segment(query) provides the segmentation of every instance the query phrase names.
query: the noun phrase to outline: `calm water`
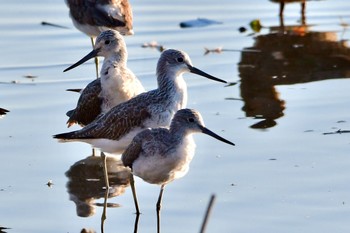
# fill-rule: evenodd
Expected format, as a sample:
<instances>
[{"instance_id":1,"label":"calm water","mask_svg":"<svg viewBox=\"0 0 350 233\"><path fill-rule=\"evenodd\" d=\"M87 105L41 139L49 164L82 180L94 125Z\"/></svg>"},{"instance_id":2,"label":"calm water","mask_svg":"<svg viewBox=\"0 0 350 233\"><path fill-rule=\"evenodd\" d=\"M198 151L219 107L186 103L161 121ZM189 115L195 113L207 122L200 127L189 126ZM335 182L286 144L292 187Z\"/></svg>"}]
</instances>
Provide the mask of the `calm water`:
<instances>
[{"instance_id":1,"label":"calm water","mask_svg":"<svg viewBox=\"0 0 350 233\"><path fill-rule=\"evenodd\" d=\"M350 129L349 108L350 48L345 44L349 40L350 2L341 0L314 1L307 4L306 24L302 26L299 3L287 5L285 11L284 28L279 27L278 5L266 0L238 1L232 0L210 1L142 1L131 0L134 11L134 36L126 38L129 52L129 66L139 77L147 90L156 88L155 67L159 54L157 50L140 47L145 42L156 41L168 48L179 48L189 53L194 65L213 75L238 84L228 87L189 74L185 76L189 91L188 107L199 109L209 129L236 143L236 147L230 147L204 135L196 135L197 151L187 176L168 185L164 193L162 219L162 232L198 232L210 196L213 192L218 196L206 232L233 232L237 233L260 232L350 232L350 141L349 134L322 135L324 133ZM104 192L99 158L91 158L91 149L87 144L77 143L61 144L51 138L53 134L67 131L65 112L75 106L78 95L64 91L68 88L82 88L95 77L92 61L65 74L62 70L89 52L91 48L89 39L72 26L64 1L56 0L3 1L0 10L0 52L0 106L11 111L0 120L0 226L11 228L6 232L79 232L83 229L100 232L102 208ZM135 219L133 202L125 170L117 159L109 159L112 188L108 204L105 232L133 232ZM136 179L141 213L137 232L156 232L155 205L160 188ZM181 29L178 23L198 17L207 18L224 23L206 27ZM211 49L221 47L228 50L241 50L204 55L204 47ZM253 32L248 23L258 18L264 27L258 32ZM69 27L65 29L41 25L42 20ZM242 26L248 29L243 34L237 30ZM55 184L51 187L45 185L50 179ZM23 77L28 75L37 76L34 80ZM245 49L256 52L239 52Z\"/></svg>"}]
</instances>

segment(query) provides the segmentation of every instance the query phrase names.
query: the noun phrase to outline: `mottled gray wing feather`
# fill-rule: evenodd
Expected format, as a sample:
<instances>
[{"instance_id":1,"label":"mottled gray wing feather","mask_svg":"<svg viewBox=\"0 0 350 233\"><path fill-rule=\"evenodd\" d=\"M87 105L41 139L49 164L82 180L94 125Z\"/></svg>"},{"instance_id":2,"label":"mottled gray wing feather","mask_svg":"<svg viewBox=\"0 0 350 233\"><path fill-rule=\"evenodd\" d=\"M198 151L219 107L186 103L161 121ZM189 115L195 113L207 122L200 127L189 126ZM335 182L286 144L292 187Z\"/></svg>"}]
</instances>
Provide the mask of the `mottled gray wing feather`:
<instances>
[{"instance_id":1,"label":"mottled gray wing feather","mask_svg":"<svg viewBox=\"0 0 350 233\"><path fill-rule=\"evenodd\" d=\"M67 123L68 127L75 123L77 123L83 126L87 125L95 120L97 116L101 113L101 107L102 101L99 95L101 91L101 83L100 79L96 79L91 82L85 87L78 100L76 108L67 112L67 116L69 116Z\"/></svg>"},{"instance_id":2,"label":"mottled gray wing feather","mask_svg":"<svg viewBox=\"0 0 350 233\"><path fill-rule=\"evenodd\" d=\"M98 7L95 7L93 13L94 15L95 25L101 26L105 26L110 28L117 27L123 27L126 25L125 22L119 20L115 18L114 18L103 9L99 9Z\"/></svg>"},{"instance_id":3,"label":"mottled gray wing feather","mask_svg":"<svg viewBox=\"0 0 350 233\"><path fill-rule=\"evenodd\" d=\"M97 5L103 3L107 4L110 2L108 1L95 1L69 0L67 2L70 9L70 13L74 19L80 23L81 24L86 24L96 26L103 26L110 27L125 26L125 23L121 21L114 18L110 15L104 10L97 7Z\"/></svg>"},{"instance_id":4,"label":"mottled gray wing feather","mask_svg":"<svg viewBox=\"0 0 350 233\"><path fill-rule=\"evenodd\" d=\"M81 24L85 23L91 25L93 25L93 18L89 15L91 15L91 9L93 9L95 4L90 1L74 0L67 0L66 2L70 9L70 13L72 17L73 18L78 22Z\"/></svg>"},{"instance_id":5,"label":"mottled gray wing feather","mask_svg":"<svg viewBox=\"0 0 350 233\"><path fill-rule=\"evenodd\" d=\"M146 95L150 95L150 93L143 93L126 102L120 104L114 107L108 112L93 122L82 129L75 132L73 138L80 139L85 139L102 138L114 140L118 140L127 133L133 129L137 127L144 127L143 122L151 117L151 114L149 113L147 108L152 98L147 98Z\"/></svg>"},{"instance_id":6,"label":"mottled gray wing feather","mask_svg":"<svg viewBox=\"0 0 350 233\"><path fill-rule=\"evenodd\" d=\"M123 153L121 158L124 165L124 166L132 168L132 165L134 161L138 158L142 150L142 135L151 132L147 129L143 131L136 135L132 141Z\"/></svg>"},{"instance_id":7,"label":"mottled gray wing feather","mask_svg":"<svg viewBox=\"0 0 350 233\"><path fill-rule=\"evenodd\" d=\"M141 155L146 156L164 155L168 154L170 149L171 150L175 148L171 146L175 144L174 143L173 139L169 133L169 130L164 128L157 128L153 129L148 129L144 130L136 135L132 141L122 155L122 159L124 166L132 167L133 162Z\"/></svg>"}]
</instances>

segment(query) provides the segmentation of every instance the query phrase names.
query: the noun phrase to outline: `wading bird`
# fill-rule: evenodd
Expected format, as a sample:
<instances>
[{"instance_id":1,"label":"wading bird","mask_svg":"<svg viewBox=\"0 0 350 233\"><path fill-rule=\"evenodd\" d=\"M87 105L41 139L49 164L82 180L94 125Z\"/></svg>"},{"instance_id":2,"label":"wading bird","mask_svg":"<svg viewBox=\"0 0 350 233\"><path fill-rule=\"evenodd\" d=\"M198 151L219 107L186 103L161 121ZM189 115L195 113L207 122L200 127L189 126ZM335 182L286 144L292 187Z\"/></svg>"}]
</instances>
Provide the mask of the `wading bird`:
<instances>
[{"instance_id":1,"label":"wading bird","mask_svg":"<svg viewBox=\"0 0 350 233\"><path fill-rule=\"evenodd\" d=\"M99 148L104 152L121 154L130 143L134 136L142 130L146 128L168 127L174 114L180 109L185 108L187 103L187 85L183 78L183 73L191 72L216 81L227 83L226 81L214 77L198 69L193 66L189 57L185 52L172 49L168 49L162 53L157 65L157 73L158 89L143 93L129 100L114 107L109 111L97 119L80 130L54 135L53 137L58 139L62 142L73 141L81 141L91 144L94 148Z\"/></svg>"},{"instance_id":2,"label":"wading bird","mask_svg":"<svg viewBox=\"0 0 350 233\"><path fill-rule=\"evenodd\" d=\"M160 192L156 206L158 219L158 233L160 228L160 217L161 201L165 185L176 179L183 177L189 171L189 165L195 154L195 143L193 137L193 133L204 133L233 146L235 144L217 135L205 127L201 114L198 111L190 109L180 109L174 116L169 129L164 128L146 129L135 136L130 144L122 155L122 161L125 166L130 167L132 171L131 178L131 185L137 214L140 214L133 179L133 175L138 176L148 183L161 185Z\"/></svg>"},{"instance_id":3,"label":"wading bird","mask_svg":"<svg viewBox=\"0 0 350 233\"><path fill-rule=\"evenodd\" d=\"M66 3L69 8L69 13L73 23L76 28L87 35L91 38L91 41L93 48L95 43L94 40L100 33L108 29L113 29L119 31L123 35L133 35L133 18L131 6L127 0L66 0ZM97 78L98 76L98 59L99 58L95 57L96 73Z\"/></svg>"},{"instance_id":4,"label":"wading bird","mask_svg":"<svg viewBox=\"0 0 350 233\"><path fill-rule=\"evenodd\" d=\"M68 127L76 123L84 126L92 122L98 115L105 113L115 106L132 98L145 91L141 83L131 70L127 66L128 53L124 39L117 30L108 30L103 32L98 36L93 50L79 61L63 71L67 71L80 65L92 58L99 56L103 56L104 60L100 74L100 78L90 82L82 92L78 101L76 108L67 112L68 119L67 123Z\"/></svg>"}]
</instances>

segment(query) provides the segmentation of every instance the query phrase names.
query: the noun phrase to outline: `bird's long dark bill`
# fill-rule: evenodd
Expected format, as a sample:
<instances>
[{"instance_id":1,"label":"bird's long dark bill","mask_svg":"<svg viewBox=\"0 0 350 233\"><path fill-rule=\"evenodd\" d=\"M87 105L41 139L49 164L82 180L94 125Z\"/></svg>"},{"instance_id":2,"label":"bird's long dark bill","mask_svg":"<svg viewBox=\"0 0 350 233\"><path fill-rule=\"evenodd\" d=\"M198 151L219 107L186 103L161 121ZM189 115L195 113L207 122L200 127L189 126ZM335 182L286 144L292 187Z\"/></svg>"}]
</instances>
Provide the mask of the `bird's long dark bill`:
<instances>
[{"instance_id":1,"label":"bird's long dark bill","mask_svg":"<svg viewBox=\"0 0 350 233\"><path fill-rule=\"evenodd\" d=\"M98 50L92 50L92 51L80 60L74 64L64 70L63 72L65 72L74 68L93 58L97 56Z\"/></svg>"},{"instance_id":2,"label":"bird's long dark bill","mask_svg":"<svg viewBox=\"0 0 350 233\"><path fill-rule=\"evenodd\" d=\"M228 83L227 82L221 79L215 77L202 71L195 67L188 65L190 72L196 74L207 78L212 80L224 83Z\"/></svg>"},{"instance_id":3,"label":"bird's long dark bill","mask_svg":"<svg viewBox=\"0 0 350 233\"><path fill-rule=\"evenodd\" d=\"M225 139L211 131L205 127L201 127L202 133L206 134L215 138L218 140L219 140L226 143L234 146L235 144Z\"/></svg>"}]
</instances>

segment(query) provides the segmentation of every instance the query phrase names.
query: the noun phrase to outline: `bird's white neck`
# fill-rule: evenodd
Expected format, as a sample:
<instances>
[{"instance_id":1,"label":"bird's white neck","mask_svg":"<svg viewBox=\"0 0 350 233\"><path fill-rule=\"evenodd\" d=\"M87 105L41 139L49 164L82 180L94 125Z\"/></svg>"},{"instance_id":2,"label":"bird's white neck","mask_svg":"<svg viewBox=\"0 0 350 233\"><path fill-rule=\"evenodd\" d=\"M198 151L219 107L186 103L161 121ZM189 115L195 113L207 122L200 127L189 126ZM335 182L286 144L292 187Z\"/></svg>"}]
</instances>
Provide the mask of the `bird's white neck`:
<instances>
[{"instance_id":1,"label":"bird's white neck","mask_svg":"<svg viewBox=\"0 0 350 233\"><path fill-rule=\"evenodd\" d=\"M101 108L102 112L106 112L111 108L117 105L130 99L136 95L144 91L144 90L134 74L127 68L125 63L118 62L114 59L108 59L104 61L101 71L101 91L100 96L102 99L102 104Z\"/></svg>"},{"instance_id":2,"label":"bird's white neck","mask_svg":"<svg viewBox=\"0 0 350 233\"><path fill-rule=\"evenodd\" d=\"M176 107L176 111L180 109L185 108L187 104L187 85L184 79L183 78L182 74L174 74L168 73L162 77L158 75L158 84L160 92L166 93L176 104L175 109Z\"/></svg>"}]
</instances>

